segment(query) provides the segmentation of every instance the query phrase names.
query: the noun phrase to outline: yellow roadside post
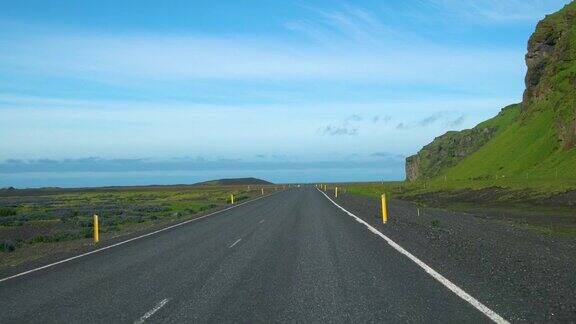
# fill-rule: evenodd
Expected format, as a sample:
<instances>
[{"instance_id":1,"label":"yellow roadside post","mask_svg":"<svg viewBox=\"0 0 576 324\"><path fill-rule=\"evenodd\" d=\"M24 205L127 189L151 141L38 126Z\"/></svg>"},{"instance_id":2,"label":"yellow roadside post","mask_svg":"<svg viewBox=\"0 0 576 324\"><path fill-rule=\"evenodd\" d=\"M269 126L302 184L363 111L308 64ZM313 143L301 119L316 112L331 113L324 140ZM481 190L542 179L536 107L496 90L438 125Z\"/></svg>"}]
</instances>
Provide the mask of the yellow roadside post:
<instances>
[{"instance_id":1,"label":"yellow roadside post","mask_svg":"<svg viewBox=\"0 0 576 324\"><path fill-rule=\"evenodd\" d=\"M232 194L231 193L230 198L231 204L234 204L234 195Z\"/></svg>"},{"instance_id":2,"label":"yellow roadside post","mask_svg":"<svg viewBox=\"0 0 576 324\"><path fill-rule=\"evenodd\" d=\"M93 218L93 239L94 243L98 243L99 241L99 226L98 215L94 215Z\"/></svg>"},{"instance_id":3,"label":"yellow roadside post","mask_svg":"<svg viewBox=\"0 0 576 324\"><path fill-rule=\"evenodd\" d=\"M387 207L386 196L385 194L382 194L381 197L382 219L384 224L387 223L388 215Z\"/></svg>"},{"instance_id":4,"label":"yellow roadside post","mask_svg":"<svg viewBox=\"0 0 576 324\"><path fill-rule=\"evenodd\" d=\"M335 187L335 198L339 197L338 196L338 187Z\"/></svg>"}]
</instances>

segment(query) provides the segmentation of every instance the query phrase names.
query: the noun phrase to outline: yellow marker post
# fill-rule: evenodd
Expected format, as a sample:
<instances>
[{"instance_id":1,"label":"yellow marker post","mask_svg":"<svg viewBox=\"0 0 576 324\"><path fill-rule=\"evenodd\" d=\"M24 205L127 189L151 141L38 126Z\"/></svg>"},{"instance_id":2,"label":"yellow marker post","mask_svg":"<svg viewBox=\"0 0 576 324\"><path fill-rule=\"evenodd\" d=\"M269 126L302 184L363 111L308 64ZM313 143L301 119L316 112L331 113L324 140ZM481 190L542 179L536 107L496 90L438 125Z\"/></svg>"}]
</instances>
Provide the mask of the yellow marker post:
<instances>
[{"instance_id":1,"label":"yellow marker post","mask_svg":"<svg viewBox=\"0 0 576 324\"><path fill-rule=\"evenodd\" d=\"M230 198L231 204L234 204L234 195L232 194L231 193Z\"/></svg>"},{"instance_id":2,"label":"yellow marker post","mask_svg":"<svg viewBox=\"0 0 576 324\"><path fill-rule=\"evenodd\" d=\"M384 224L387 223L388 215L387 207L386 196L385 194L382 194L381 199L382 217L383 222Z\"/></svg>"},{"instance_id":3,"label":"yellow marker post","mask_svg":"<svg viewBox=\"0 0 576 324\"><path fill-rule=\"evenodd\" d=\"M93 237L94 243L98 243L99 241L99 226L98 215L94 215L93 218Z\"/></svg>"},{"instance_id":4,"label":"yellow marker post","mask_svg":"<svg viewBox=\"0 0 576 324\"><path fill-rule=\"evenodd\" d=\"M335 198L339 197L338 196L338 187L335 187Z\"/></svg>"}]
</instances>

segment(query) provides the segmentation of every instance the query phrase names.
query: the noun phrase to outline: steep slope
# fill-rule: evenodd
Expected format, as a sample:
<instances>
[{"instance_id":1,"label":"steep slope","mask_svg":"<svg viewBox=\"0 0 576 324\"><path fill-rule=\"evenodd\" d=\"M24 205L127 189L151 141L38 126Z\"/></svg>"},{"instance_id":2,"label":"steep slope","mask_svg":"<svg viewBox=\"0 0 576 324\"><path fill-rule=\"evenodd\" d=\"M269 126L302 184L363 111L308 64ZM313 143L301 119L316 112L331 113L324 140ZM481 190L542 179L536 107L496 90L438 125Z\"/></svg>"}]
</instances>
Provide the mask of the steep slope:
<instances>
[{"instance_id":1,"label":"steep slope","mask_svg":"<svg viewBox=\"0 0 576 324\"><path fill-rule=\"evenodd\" d=\"M521 107L517 105L504 109L498 116L479 125L473 129L460 132L450 132L436 139L417 154L408 158L406 168L408 180L417 180L441 176L450 179L486 179L498 177L527 178L576 177L576 3L572 2L557 13L548 16L539 23L529 41L526 62L528 69L525 80L526 86Z\"/></svg>"},{"instance_id":2,"label":"steep slope","mask_svg":"<svg viewBox=\"0 0 576 324\"><path fill-rule=\"evenodd\" d=\"M408 180L427 179L437 176L445 169L455 166L465 158L477 151L489 141L517 120L520 112L520 105L517 104L506 107L495 117L482 123L471 129L464 130L459 132L454 131L450 131L441 136L437 137L433 142L424 147L415 155L408 157L406 163L406 175Z\"/></svg>"}]
</instances>

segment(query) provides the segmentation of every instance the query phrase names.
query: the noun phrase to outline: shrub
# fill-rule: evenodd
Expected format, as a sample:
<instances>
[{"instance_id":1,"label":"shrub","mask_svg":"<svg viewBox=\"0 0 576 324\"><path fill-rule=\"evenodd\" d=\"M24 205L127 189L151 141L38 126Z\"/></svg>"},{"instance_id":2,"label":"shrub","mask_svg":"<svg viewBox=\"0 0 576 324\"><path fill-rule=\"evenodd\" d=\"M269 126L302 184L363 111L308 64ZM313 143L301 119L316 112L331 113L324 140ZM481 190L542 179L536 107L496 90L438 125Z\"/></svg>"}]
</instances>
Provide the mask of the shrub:
<instances>
[{"instance_id":1,"label":"shrub","mask_svg":"<svg viewBox=\"0 0 576 324\"><path fill-rule=\"evenodd\" d=\"M93 230L90 228L83 228L82 231L82 237L85 238L92 238L93 236Z\"/></svg>"},{"instance_id":2,"label":"shrub","mask_svg":"<svg viewBox=\"0 0 576 324\"><path fill-rule=\"evenodd\" d=\"M0 251L3 252L12 252L16 249L16 245L11 241L4 241L0 242Z\"/></svg>"},{"instance_id":3,"label":"shrub","mask_svg":"<svg viewBox=\"0 0 576 324\"><path fill-rule=\"evenodd\" d=\"M84 228L91 227L93 227L93 221L87 220L83 220L79 222L79 225Z\"/></svg>"},{"instance_id":4,"label":"shrub","mask_svg":"<svg viewBox=\"0 0 576 324\"><path fill-rule=\"evenodd\" d=\"M30 240L30 243L34 244L36 243L40 243L48 241L46 237L42 235L38 235L36 236Z\"/></svg>"},{"instance_id":5,"label":"shrub","mask_svg":"<svg viewBox=\"0 0 576 324\"><path fill-rule=\"evenodd\" d=\"M439 221L437 220L433 220L432 219L431 224L433 227L438 227L439 225Z\"/></svg>"},{"instance_id":6,"label":"shrub","mask_svg":"<svg viewBox=\"0 0 576 324\"><path fill-rule=\"evenodd\" d=\"M16 211L14 209L8 208L0 208L0 217L10 216L14 216L16 215Z\"/></svg>"}]
</instances>

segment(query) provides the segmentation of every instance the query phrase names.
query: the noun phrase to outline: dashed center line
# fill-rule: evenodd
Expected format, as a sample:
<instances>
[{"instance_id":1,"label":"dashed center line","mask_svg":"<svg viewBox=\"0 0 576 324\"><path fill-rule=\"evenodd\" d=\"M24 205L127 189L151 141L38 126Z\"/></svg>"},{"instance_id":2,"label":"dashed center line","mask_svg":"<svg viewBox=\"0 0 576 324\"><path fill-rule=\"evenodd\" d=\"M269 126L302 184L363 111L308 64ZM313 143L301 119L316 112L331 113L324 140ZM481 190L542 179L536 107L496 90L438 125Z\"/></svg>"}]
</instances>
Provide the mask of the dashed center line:
<instances>
[{"instance_id":1,"label":"dashed center line","mask_svg":"<svg viewBox=\"0 0 576 324\"><path fill-rule=\"evenodd\" d=\"M164 306L168 303L169 299L166 298L161 301L152 309L144 314L141 318L134 322L135 324L139 324L143 323L154 314Z\"/></svg>"},{"instance_id":2,"label":"dashed center line","mask_svg":"<svg viewBox=\"0 0 576 324\"><path fill-rule=\"evenodd\" d=\"M241 239L239 239L236 241L231 245L230 244L229 248L235 247L234 246L241 241Z\"/></svg>"}]
</instances>

